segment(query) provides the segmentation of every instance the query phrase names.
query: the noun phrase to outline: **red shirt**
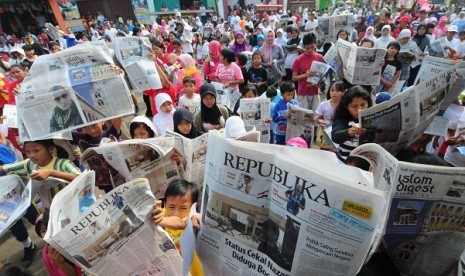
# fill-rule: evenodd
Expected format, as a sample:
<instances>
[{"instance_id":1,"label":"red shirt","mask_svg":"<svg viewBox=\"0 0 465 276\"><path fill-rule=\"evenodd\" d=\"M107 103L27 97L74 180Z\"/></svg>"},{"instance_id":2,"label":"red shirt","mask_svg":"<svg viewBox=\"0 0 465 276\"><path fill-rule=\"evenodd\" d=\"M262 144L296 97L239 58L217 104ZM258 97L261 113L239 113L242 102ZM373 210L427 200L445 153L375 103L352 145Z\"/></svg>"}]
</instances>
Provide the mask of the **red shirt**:
<instances>
[{"instance_id":1,"label":"red shirt","mask_svg":"<svg viewBox=\"0 0 465 276\"><path fill-rule=\"evenodd\" d=\"M22 82L18 80L14 80L16 81L11 82L8 87L8 96L9 98L8 103L12 105L16 105L15 96L13 92L13 90L17 85L21 83Z\"/></svg>"},{"instance_id":2,"label":"red shirt","mask_svg":"<svg viewBox=\"0 0 465 276\"><path fill-rule=\"evenodd\" d=\"M304 53L298 56L294 62L292 67L292 71L298 75L303 74L309 70L311 66L313 61L324 62L323 56L315 51L312 55L307 55ZM307 77L302 79L298 80L298 89L297 93L299 96L318 95L318 86L306 87L311 83L307 82Z\"/></svg>"}]
</instances>

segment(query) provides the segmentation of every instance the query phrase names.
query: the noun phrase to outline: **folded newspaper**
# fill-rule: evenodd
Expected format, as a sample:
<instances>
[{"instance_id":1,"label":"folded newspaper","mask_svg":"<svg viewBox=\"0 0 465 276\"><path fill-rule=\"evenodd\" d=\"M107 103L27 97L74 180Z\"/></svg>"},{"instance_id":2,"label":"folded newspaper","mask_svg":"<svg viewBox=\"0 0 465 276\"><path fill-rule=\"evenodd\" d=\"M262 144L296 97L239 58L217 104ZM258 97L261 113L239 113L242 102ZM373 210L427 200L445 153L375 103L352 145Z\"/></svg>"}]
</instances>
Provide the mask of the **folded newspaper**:
<instances>
[{"instance_id":1,"label":"folded newspaper","mask_svg":"<svg viewBox=\"0 0 465 276\"><path fill-rule=\"evenodd\" d=\"M174 244L163 229L151 222L151 213L155 199L151 192L147 179L137 179L119 186L96 201L93 192L95 177L95 172L86 172L81 175L55 196L51 207L48 228L44 239L65 257L92 275L109 275L113 276L124 275L181 275L183 261Z\"/></svg>"},{"instance_id":2,"label":"folded newspaper","mask_svg":"<svg viewBox=\"0 0 465 276\"><path fill-rule=\"evenodd\" d=\"M314 120L315 115L312 110L304 109L297 105L292 105L288 103L287 105L288 109L288 114L290 114L290 119L288 119L286 134L286 142L290 139L295 137L299 137L303 139L307 142L308 148L312 148L313 144L314 130L316 124Z\"/></svg>"},{"instance_id":3,"label":"folded newspaper","mask_svg":"<svg viewBox=\"0 0 465 276\"><path fill-rule=\"evenodd\" d=\"M371 246L377 244L384 226L384 216L388 207L388 200L385 191L374 188L373 180L358 169L340 164L333 153L263 144L258 149L255 143L227 140L214 132L209 135L201 215L202 227L198 235L197 250L206 275L356 275L370 251L376 249Z\"/></svg>"},{"instance_id":4,"label":"folded newspaper","mask_svg":"<svg viewBox=\"0 0 465 276\"><path fill-rule=\"evenodd\" d=\"M0 237L18 220L22 217L31 203L31 184L25 185L23 181L19 176L15 175L8 175L0 177Z\"/></svg>"}]
</instances>

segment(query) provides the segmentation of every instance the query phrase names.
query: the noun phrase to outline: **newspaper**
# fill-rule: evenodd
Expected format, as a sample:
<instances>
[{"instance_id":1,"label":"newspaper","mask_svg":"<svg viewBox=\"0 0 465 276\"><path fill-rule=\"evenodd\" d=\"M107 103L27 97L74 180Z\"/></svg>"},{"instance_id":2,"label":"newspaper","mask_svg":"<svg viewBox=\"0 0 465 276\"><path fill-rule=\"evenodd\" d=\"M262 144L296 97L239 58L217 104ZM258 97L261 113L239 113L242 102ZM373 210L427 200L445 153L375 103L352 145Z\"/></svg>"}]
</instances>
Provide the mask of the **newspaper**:
<instances>
[{"instance_id":1,"label":"newspaper","mask_svg":"<svg viewBox=\"0 0 465 276\"><path fill-rule=\"evenodd\" d=\"M215 87L217 94L216 102L223 105L227 107L231 110L234 110L234 108L237 102L241 97L241 93L235 90L231 87L226 88L225 89L224 84L216 82L211 82L211 84Z\"/></svg>"},{"instance_id":2,"label":"newspaper","mask_svg":"<svg viewBox=\"0 0 465 276\"><path fill-rule=\"evenodd\" d=\"M18 129L19 137L19 141L22 142L30 141L35 140L30 138L29 134L26 129L26 127L23 121L22 117L20 113L16 112L16 124ZM71 131L63 131L65 132L56 133L52 133L48 135L41 138L42 139L57 139L68 140L72 140L72 136Z\"/></svg>"},{"instance_id":3,"label":"newspaper","mask_svg":"<svg viewBox=\"0 0 465 276\"><path fill-rule=\"evenodd\" d=\"M366 158L371 162L374 169L374 178L387 182L391 189L392 200L388 217L384 239L384 245L393 262L403 275L448 275L459 258L465 247L465 236L462 231L465 224L465 171L461 168L444 167L403 162L398 161L381 147L375 144L367 144L357 148L350 154ZM380 162L380 160L390 160L393 162Z\"/></svg>"},{"instance_id":4,"label":"newspaper","mask_svg":"<svg viewBox=\"0 0 465 276\"><path fill-rule=\"evenodd\" d=\"M196 138L192 139L186 138L179 134L169 130L166 133L166 137L174 137L174 147L177 151L180 156L180 164L183 169L183 179L194 183L200 186L202 185L204 177L204 173L206 162L207 149L208 133L206 133Z\"/></svg>"},{"instance_id":5,"label":"newspaper","mask_svg":"<svg viewBox=\"0 0 465 276\"><path fill-rule=\"evenodd\" d=\"M152 50L148 37L142 37L133 36L129 37L116 37L111 41L114 48L117 59L121 63L135 87L140 92L151 89L159 89L163 87L153 58L150 57Z\"/></svg>"},{"instance_id":6,"label":"newspaper","mask_svg":"<svg viewBox=\"0 0 465 276\"><path fill-rule=\"evenodd\" d=\"M288 109L288 114L290 114L290 117L287 121L286 142L290 139L296 137L300 137L306 141L308 145L308 148L312 148L315 134L314 131L316 124L314 120L315 115L312 110L305 109L297 105L292 105L288 103L287 105Z\"/></svg>"},{"instance_id":7,"label":"newspaper","mask_svg":"<svg viewBox=\"0 0 465 276\"><path fill-rule=\"evenodd\" d=\"M443 57L447 58L449 57L448 53L446 49L444 49L448 44L445 36L436 39L432 42L430 42L429 50L429 54L432 56L437 57Z\"/></svg>"},{"instance_id":8,"label":"newspaper","mask_svg":"<svg viewBox=\"0 0 465 276\"><path fill-rule=\"evenodd\" d=\"M346 80L353 84L368 85L379 85L381 73L382 68L381 64L386 54L386 49L368 48L359 47L353 43L340 39L339 39L337 44L338 52L343 64L343 75Z\"/></svg>"},{"instance_id":9,"label":"newspaper","mask_svg":"<svg viewBox=\"0 0 465 276\"><path fill-rule=\"evenodd\" d=\"M22 217L31 203L31 184L25 185L21 178L16 175L8 175L0 177L0 237L18 220Z\"/></svg>"},{"instance_id":10,"label":"newspaper","mask_svg":"<svg viewBox=\"0 0 465 276\"><path fill-rule=\"evenodd\" d=\"M458 62L448 59L440 58L427 55L424 59L421 65L420 69L414 82L414 86L421 82L430 79L434 76L446 69L450 68L450 67L455 65Z\"/></svg>"},{"instance_id":11,"label":"newspaper","mask_svg":"<svg viewBox=\"0 0 465 276\"><path fill-rule=\"evenodd\" d=\"M92 186L95 180L95 172L86 172L81 175L55 196L50 212L50 218L46 235L44 239L67 259L80 266L87 274L96 275L182 275L182 259L174 244L162 229L151 222L151 213L155 199L151 192L147 179L137 179L121 185L103 196L97 201L92 204L88 205L94 199ZM78 207L87 196L87 206L79 211Z\"/></svg>"},{"instance_id":12,"label":"newspaper","mask_svg":"<svg viewBox=\"0 0 465 276\"><path fill-rule=\"evenodd\" d=\"M52 41L58 41L60 39L60 35L57 30L57 27L50 23L45 23L46 31L47 33L50 37ZM58 28L59 30L59 27Z\"/></svg>"},{"instance_id":13,"label":"newspaper","mask_svg":"<svg viewBox=\"0 0 465 276\"><path fill-rule=\"evenodd\" d=\"M3 116L6 116L6 125L10 128L18 128L17 111L17 109L15 105L13 105L5 104L3 110Z\"/></svg>"},{"instance_id":14,"label":"newspaper","mask_svg":"<svg viewBox=\"0 0 465 276\"><path fill-rule=\"evenodd\" d=\"M361 170L340 164L333 153L263 144L258 149L255 144L229 140L213 134L209 138L201 214L202 226L198 235L197 250L206 275L355 275L362 265L373 244L377 242L384 227L382 215L388 207L384 191L373 188L373 182L365 177Z\"/></svg>"},{"instance_id":15,"label":"newspaper","mask_svg":"<svg viewBox=\"0 0 465 276\"><path fill-rule=\"evenodd\" d=\"M270 99L258 97L259 98L247 99L240 99L240 113L241 117L244 122L246 129L250 129L254 128L260 132L260 143L269 143L270 139L270 124L265 122L265 120L271 118L270 109Z\"/></svg>"},{"instance_id":16,"label":"newspaper","mask_svg":"<svg viewBox=\"0 0 465 276\"><path fill-rule=\"evenodd\" d=\"M318 17L318 31L321 36L319 39L320 43L324 43L324 42L328 41L332 42L337 40L337 34L341 29L345 30L350 34L352 31L352 24L354 20L353 14L347 14L343 15L331 16Z\"/></svg>"},{"instance_id":17,"label":"newspaper","mask_svg":"<svg viewBox=\"0 0 465 276\"><path fill-rule=\"evenodd\" d=\"M41 181L33 179L30 179L31 185L31 196L33 199L38 192L40 197L40 202L37 207L41 210L49 209L50 208L53 197L52 193L50 193L50 189L60 185L63 187L69 183L69 181L57 178L52 177L48 177L47 179Z\"/></svg>"},{"instance_id":18,"label":"newspaper","mask_svg":"<svg viewBox=\"0 0 465 276\"><path fill-rule=\"evenodd\" d=\"M395 96L390 100L364 110L359 111L359 121L363 127L367 130L365 135L359 137L360 144L371 143L375 143L380 145L388 151L394 154L410 145L421 136L436 116L452 82L457 71L458 63L455 66L443 71L430 79L410 88Z\"/></svg>"},{"instance_id":19,"label":"newspaper","mask_svg":"<svg viewBox=\"0 0 465 276\"><path fill-rule=\"evenodd\" d=\"M163 198L167 186L170 181L176 179L181 179L181 175L175 162L172 161L173 154L172 149L174 145L174 138L162 137L148 139L136 139L128 140L117 143L106 143L94 148L87 149L82 155L81 160L89 170L94 170L96 173L96 185L100 188L109 189L117 187L135 178L145 178L149 180L151 191L158 198Z\"/></svg>"},{"instance_id":20,"label":"newspaper","mask_svg":"<svg viewBox=\"0 0 465 276\"><path fill-rule=\"evenodd\" d=\"M307 78L307 82L314 84L319 84L319 83L323 78L329 70L331 67L331 66L321 62L315 61L313 61L311 67L310 66L310 71L314 73L314 76L311 76Z\"/></svg>"},{"instance_id":21,"label":"newspaper","mask_svg":"<svg viewBox=\"0 0 465 276\"><path fill-rule=\"evenodd\" d=\"M21 85L21 92L16 98L18 110L30 139L35 140L42 139L52 134L61 132L134 113L133 103L126 83L123 77L116 72L111 58L99 47L85 43L50 55L39 56Z\"/></svg>"},{"instance_id":22,"label":"newspaper","mask_svg":"<svg viewBox=\"0 0 465 276\"><path fill-rule=\"evenodd\" d=\"M338 42L336 41L330 48L327 52L324 57L325 62L331 67L333 71L335 71L337 75L342 76L343 76L343 65L341 57L339 56L338 47Z\"/></svg>"}]
</instances>

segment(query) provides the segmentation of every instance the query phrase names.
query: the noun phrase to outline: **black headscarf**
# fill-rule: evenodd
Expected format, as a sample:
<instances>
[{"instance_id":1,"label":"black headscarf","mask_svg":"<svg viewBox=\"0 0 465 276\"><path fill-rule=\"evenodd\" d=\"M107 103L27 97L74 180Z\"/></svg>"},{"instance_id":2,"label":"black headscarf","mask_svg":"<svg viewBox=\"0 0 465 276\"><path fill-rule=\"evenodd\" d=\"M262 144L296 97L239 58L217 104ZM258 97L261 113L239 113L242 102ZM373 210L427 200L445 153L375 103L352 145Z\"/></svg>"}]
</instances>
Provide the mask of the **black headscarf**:
<instances>
[{"instance_id":1,"label":"black headscarf","mask_svg":"<svg viewBox=\"0 0 465 276\"><path fill-rule=\"evenodd\" d=\"M295 31L299 34L297 37L297 38L294 39L290 38L287 42L286 44L289 45L297 45L297 46L299 45L301 40L300 38L300 32L299 28L295 27L291 27L291 33Z\"/></svg>"},{"instance_id":2,"label":"black headscarf","mask_svg":"<svg viewBox=\"0 0 465 276\"><path fill-rule=\"evenodd\" d=\"M180 134L187 138L193 139L201 135L202 133L194 126L193 121L193 117L192 113L185 108L180 108L175 111L173 115L174 129L175 132ZM191 130L187 135L179 131L178 126L182 121L183 119L192 125Z\"/></svg>"},{"instance_id":3,"label":"black headscarf","mask_svg":"<svg viewBox=\"0 0 465 276\"><path fill-rule=\"evenodd\" d=\"M200 90L201 100L201 110L200 108L202 122L207 123L213 125L220 125L220 119L222 115L218 106L216 102L217 94L215 87L211 84L210 83L206 83L201 86ZM203 104L203 98L208 94L212 94L215 98L215 105L211 108L209 108Z\"/></svg>"}]
</instances>

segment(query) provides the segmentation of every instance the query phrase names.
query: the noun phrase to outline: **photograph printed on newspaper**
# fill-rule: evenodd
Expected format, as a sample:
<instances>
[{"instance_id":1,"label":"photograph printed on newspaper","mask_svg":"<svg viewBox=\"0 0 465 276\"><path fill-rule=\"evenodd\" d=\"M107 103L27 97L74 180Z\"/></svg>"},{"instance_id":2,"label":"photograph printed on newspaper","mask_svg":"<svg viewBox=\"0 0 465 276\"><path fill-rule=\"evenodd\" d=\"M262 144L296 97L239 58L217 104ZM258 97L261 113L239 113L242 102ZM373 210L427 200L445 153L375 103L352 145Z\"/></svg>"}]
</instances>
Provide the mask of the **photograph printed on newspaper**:
<instances>
[{"instance_id":1,"label":"photograph printed on newspaper","mask_svg":"<svg viewBox=\"0 0 465 276\"><path fill-rule=\"evenodd\" d=\"M271 119L270 108L270 99L266 98L257 97L252 99L240 99L240 115L245 124L246 130L250 130L254 129L260 132L260 143L269 143L270 139L270 124L265 122L267 119Z\"/></svg>"},{"instance_id":2,"label":"photograph printed on newspaper","mask_svg":"<svg viewBox=\"0 0 465 276\"><path fill-rule=\"evenodd\" d=\"M292 105L288 103L287 105L288 109L288 114L290 114L290 118L288 120L286 132L286 142L290 139L295 137L299 137L305 140L308 146L308 148L312 148L315 134L314 131L316 124L314 119L315 115L312 110L304 109L297 105Z\"/></svg>"}]
</instances>

